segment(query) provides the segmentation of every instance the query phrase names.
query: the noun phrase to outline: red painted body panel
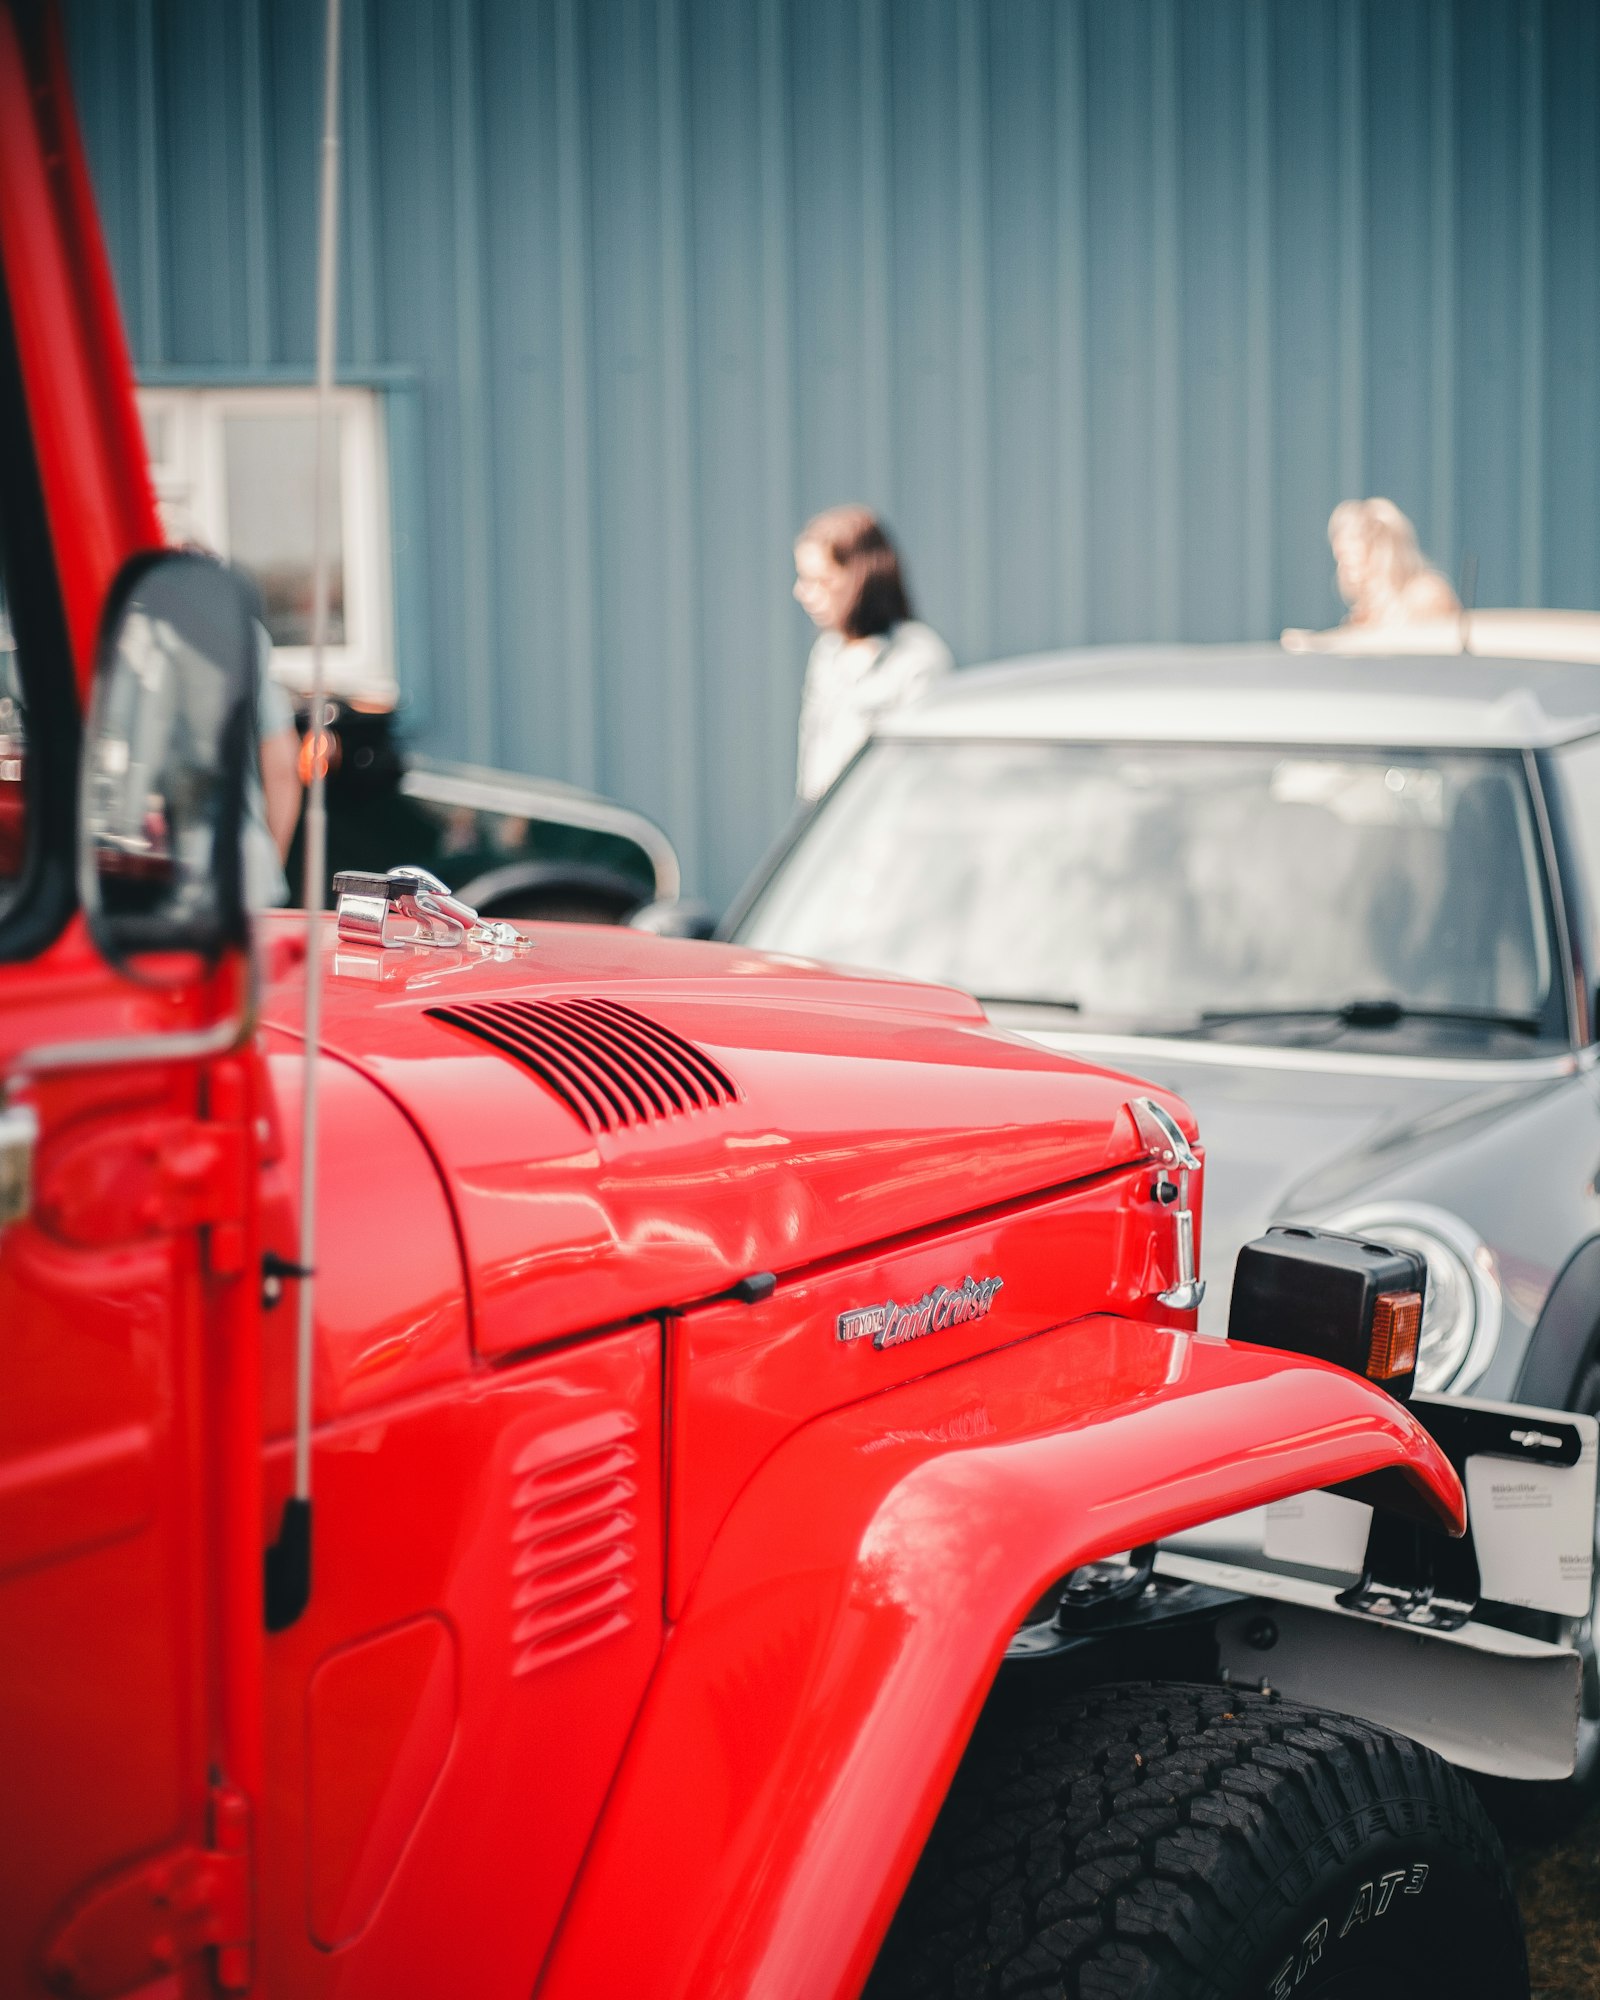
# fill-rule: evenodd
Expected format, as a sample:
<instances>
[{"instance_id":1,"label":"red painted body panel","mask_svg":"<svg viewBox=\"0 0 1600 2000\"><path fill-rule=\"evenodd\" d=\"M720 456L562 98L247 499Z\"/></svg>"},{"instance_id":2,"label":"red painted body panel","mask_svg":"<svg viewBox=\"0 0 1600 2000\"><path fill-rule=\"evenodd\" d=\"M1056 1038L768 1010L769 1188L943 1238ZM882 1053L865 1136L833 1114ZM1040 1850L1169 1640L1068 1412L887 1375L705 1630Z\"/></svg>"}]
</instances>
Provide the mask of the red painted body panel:
<instances>
[{"instance_id":1,"label":"red painted body panel","mask_svg":"<svg viewBox=\"0 0 1600 2000\"><path fill-rule=\"evenodd\" d=\"M748 1484L717 1538L682 1619L671 1634L543 1983L541 2000L635 1993L680 2000L830 2000L857 1992L949 1781L1010 1631L1051 1580L1072 1566L1235 1509L1386 1465L1403 1468L1460 1531L1462 1496L1448 1465L1408 1413L1366 1382L1325 1365L1104 1317L1042 1335L833 1413L797 1431Z\"/></svg>"},{"instance_id":2,"label":"red painted body panel","mask_svg":"<svg viewBox=\"0 0 1600 2000\"><path fill-rule=\"evenodd\" d=\"M251 1505L250 1544L258 1547L252 1453L214 1458L199 1448L203 1437L259 1434L253 1346L237 1337L238 1284L205 1275L199 1229L150 1224L96 1241L56 1229L46 1208L0 1232L0 1373L11 1387L0 1401L0 1763L0 1993L34 1993L44 1923L86 1885L142 1855L206 1838L208 1770L216 1763L255 1776L239 1748L259 1734L260 1692L240 1649L258 1651L259 1590L248 1591L243 1609L223 1552L238 1529L242 1493ZM200 1081L193 1072L145 1071L54 1080L33 1092L44 1130L36 1165L41 1188L56 1178L56 1159L110 1147L139 1120L193 1120ZM212 1080L238 1131L250 1122L251 1071L233 1064Z\"/></svg>"},{"instance_id":3,"label":"red painted body panel","mask_svg":"<svg viewBox=\"0 0 1600 2000\"><path fill-rule=\"evenodd\" d=\"M532 951L503 959L423 948L385 953L330 946L325 1045L368 1073L405 1106L447 1176L466 1250L477 1352L497 1356L717 1293L750 1271L786 1272L1127 1163L1144 1151L1122 1106L1133 1089L1125 1078L1065 1060L991 1028L968 995L600 928L534 927ZM738 1104L596 1136L520 1064L428 1016L428 1007L507 998L557 998L574 990L617 998L704 1048L740 1088ZM292 1029L301 1012L298 968L268 993L264 1016ZM348 1172L356 1158L330 1133L332 1172ZM1177 1098L1162 1099L1181 1120L1190 1116Z\"/></svg>"},{"instance_id":4,"label":"red painted body panel","mask_svg":"<svg viewBox=\"0 0 1600 2000\"><path fill-rule=\"evenodd\" d=\"M470 1358L465 1278L451 1208L432 1161L406 1116L370 1080L344 1062L324 1057L319 1088L326 1148L321 1169L319 1223L326 1248L316 1295L315 1420L320 1424L423 1394L467 1374ZM262 1036L275 1125L262 1178L264 1241L289 1262L295 1257L299 1188L302 1043L269 1029ZM295 1287L290 1280L279 1304L266 1312L263 1334L265 1436L285 1437L293 1426Z\"/></svg>"},{"instance_id":5,"label":"red painted body panel","mask_svg":"<svg viewBox=\"0 0 1600 2000\"><path fill-rule=\"evenodd\" d=\"M1148 1199L1149 1170L1132 1169L1096 1179L1074 1190L821 1267L754 1306L722 1300L669 1320L671 1403L668 1613L679 1617L708 1548L734 1497L771 1451L803 1423L819 1415L1072 1319L1109 1311L1192 1327L1193 1315L1164 1314L1153 1295L1176 1281L1172 1216ZM956 1287L966 1276L1004 1279L987 1318L877 1351L869 1338L841 1344L835 1330L840 1313L875 1302L918 1300L940 1284Z\"/></svg>"},{"instance_id":6,"label":"red painted body panel","mask_svg":"<svg viewBox=\"0 0 1600 2000\"><path fill-rule=\"evenodd\" d=\"M321 1663L307 1688L306 1787L309 1926L313 1941L328 1952L349 1946L370 1923L401 1864L406 1847L432 1796L453 1743L460 1708L459 1665L454 1629L437 1615L425 1614L336 1651Z\"/></svg>"},{"instance_id":7,"label":"red painted body panel","mask_svg":"<svg viewBox=\"0 0 1600 2000\"><path fill-rule=\"evenodd\" d=\"M260 1881L263 1993L300 1999L460 1994L483 2000L527 2000L658 1653L661 1635L660 1336L651 1322L449 1388L322 1426L313 1458L317 1519L315 1591L302 1621L268 1641L268 1772ZM366 1702L366 1725L345 1745L333 1722L361 1707L355 1688L328 1690L372 1646L394 1671ZM269 1450L266 1520L273 1523L288 1481L287 1448ZM425 1644L429 1620L441 1622L450 1643ZM335 1952L317 1943L331 1928L346 1940Z\"/></svg>"}]
</instances>

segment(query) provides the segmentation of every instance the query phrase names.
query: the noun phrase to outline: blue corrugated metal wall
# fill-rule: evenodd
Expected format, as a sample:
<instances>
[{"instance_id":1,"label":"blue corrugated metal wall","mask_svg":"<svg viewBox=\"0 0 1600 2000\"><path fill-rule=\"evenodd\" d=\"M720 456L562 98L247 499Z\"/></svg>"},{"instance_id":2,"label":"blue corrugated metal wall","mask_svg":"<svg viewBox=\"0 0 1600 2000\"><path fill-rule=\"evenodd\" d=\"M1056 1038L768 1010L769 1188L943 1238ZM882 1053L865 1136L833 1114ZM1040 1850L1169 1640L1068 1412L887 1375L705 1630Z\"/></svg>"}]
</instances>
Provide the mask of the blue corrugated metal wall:
<instances>
[{"instance_id":1,"label":"blue corrugated metal wall","mask_svg":"<svg viewBox=\"0 0 1600 2000\"><path fill-rule=\"evenodd\" d=\"M343 354L395 384L401 673L430 747L594 784L655 812L681 843L692 883L725 895L786 811L806 626L788 597L790 535L810 510L850 496L882 508L903 540L920 604L965 660L1091 638L1260 636L1337 616L1322 528L1338 497L1382 490L1410 511L1446 569L1477 553L1480 601L1600 605L1600 5L1571 0L347 0ZM138 362L144 370L307 368L311 352L319 0L72 0L68 15L86 130Z\"/></svg>"}]
</instances>

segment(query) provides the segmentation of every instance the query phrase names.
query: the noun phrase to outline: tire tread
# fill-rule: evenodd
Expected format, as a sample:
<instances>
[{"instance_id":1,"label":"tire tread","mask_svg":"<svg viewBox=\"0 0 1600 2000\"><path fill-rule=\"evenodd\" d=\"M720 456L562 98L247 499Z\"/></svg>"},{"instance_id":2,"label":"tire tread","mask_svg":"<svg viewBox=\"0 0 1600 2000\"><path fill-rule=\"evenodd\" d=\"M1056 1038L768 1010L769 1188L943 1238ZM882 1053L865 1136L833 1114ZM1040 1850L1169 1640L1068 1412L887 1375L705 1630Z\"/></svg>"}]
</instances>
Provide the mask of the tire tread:
<instances>
[{"instance_id":1,"label":"tire tread","mask_svg":"<svg viewBox=\"0 0 1600 2000\"><path fill-rule=\"evenodd\" d=\"M1507 1906L1485 1912L1496 1992L1526 1991L1520 1934L1497 1838L1466 1778L1434 1754L1373 1724L1219 1686L1127 1683L1066 1696L1045 1715L986 1712L865 1989L866 2000L1165 2000L1169 1994L1227 1995L1223 1980L1288 1903L1308 1896L1325 1870L1352 1860L1369 1834L1437 1834L1464 1849Z\"/></svg>"}]
</instances>

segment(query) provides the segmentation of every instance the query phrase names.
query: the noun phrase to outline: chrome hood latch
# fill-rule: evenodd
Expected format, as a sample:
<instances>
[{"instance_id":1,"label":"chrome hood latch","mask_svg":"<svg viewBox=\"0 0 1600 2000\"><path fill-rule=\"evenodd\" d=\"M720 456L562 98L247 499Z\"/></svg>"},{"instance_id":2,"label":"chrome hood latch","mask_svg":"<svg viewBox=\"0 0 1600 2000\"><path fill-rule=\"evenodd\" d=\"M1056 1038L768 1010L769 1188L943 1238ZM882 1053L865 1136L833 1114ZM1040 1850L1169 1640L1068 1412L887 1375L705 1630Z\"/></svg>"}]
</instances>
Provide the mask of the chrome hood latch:
<instances>
[{"instance_id":1,"label":"chrome hood latch","mask_svg":"<svg viewBox=\"0 0 1600 2000\"><path fill-rule=\"evenodd\" d=\"M1200 1305L1206 1286L1196 1273L1193 1213L1190 1206L1189 1176L1202 1166L1179 1125L1162 1105L1150 1098L1138 1098L1126 1103L1139 1135L1158 1170L1150 1190L1152 1200L1174 1208L1178 1278L1172 1288L1157 1295L1160 1303L1174 1311L1189 1311Z\"/></svg>"},{"instance_id":2,"label":"chrome hood latch","mask_svg":"<svg viewBox=\"0 0 1600 2000\"><path fill-rule=\"evenodd\" d=\"M443 881L421 867L393 867L383 875L344 870L334 876L337 934L341 943L393 948L420 946L448 948L472 945L488 948L529 949L532 942L508 923L480 920L476 911L456 898Z\"/></svg>"}]
</instances>

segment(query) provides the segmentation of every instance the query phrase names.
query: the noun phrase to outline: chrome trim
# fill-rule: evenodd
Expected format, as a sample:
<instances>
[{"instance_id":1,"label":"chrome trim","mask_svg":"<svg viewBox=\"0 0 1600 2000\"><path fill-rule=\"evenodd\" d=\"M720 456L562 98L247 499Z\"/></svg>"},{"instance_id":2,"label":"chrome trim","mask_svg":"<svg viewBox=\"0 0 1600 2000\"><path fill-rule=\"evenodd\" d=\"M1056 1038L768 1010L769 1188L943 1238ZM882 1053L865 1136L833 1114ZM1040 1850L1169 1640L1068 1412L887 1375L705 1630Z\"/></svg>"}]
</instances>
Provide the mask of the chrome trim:
<instances>
[{"instance_id":1,"label":"chrome trim","mask_svg":"<svg viewBox=\"0 0 1600 2000\"><path fill-rule=\"evenodd\" d=\"M1005 1281L997 1276L975 1280L968 1274L958 1286L936 1285L916 1301L905 1305L895 1301L847 1309L836 1316L835 1329L837 1342L848 1343L870 1337L873 1349L883 1350L986 1317Z\"/></svg>"},{"instance_id":2,"label":"chrome trim","mask_svg":"<svg viewBox=\"0 0 1600 2000\"><path fill-rule=\"evenodd\" d=\"M472 766L439 766L414 756L399 783L402 794L422 801L573 826L626 839L642 851L653 868L656 899L676 899L681 893L681 870L676 850L665 832L642 813L551 780L538 779Z\"/></svg>"},{"instance_id":3,"label":"chrome trim","mask_svg":"<svg viewBox=\"0 0 1600 2000\"><path fill-rule=\"evenodd\" d=\"M1129 1100L1128 1107L1141 1138L1149 1149L1149 1156L1161 1163L1173 1165L1183 1170L1198 1170L1201 1164L1178 1123L1165 1108L1151 1097Z\"/></svg>"},{"instance_id":4,"label":"chrome trim","mask_svg":"<svg viewBox=\"0 0 1600 2000\"><path fill-rule=\"evenodd\" d=\"M1523 1059L1487 1059L1408 1057L1329 1050L1279 1048L1262 1045L1041 1028L1016 1017L1027 1011L996 1008L987 1011L994 1024L1044 1045L1093 1058L1104 1056L1128 1057L1139 1063L1173 1060L1245 1068L1401 1076L1463 1082L1542 1081L1577 1075L1581 1063L1575 1052ZM1600 1048L1592 1060L1600 1061Z\"/></svg>"},{"instance_id":5,"label":"chrome trim","mask_svg":"<svg viewBox=\"0 0 1600 2000\"><path fill-rule=\"evenodd\" d=\"M403 866L390 869L384 876L344 870L334 877L337 939L342 943L394 949L410 946L452 948L470 945L516 949L530 949L532 942L507 923L480 920L476 911L451 893L446 884L425 868Z\"/></svg>"},{"instance_id":6,"label":"chrome trim","mask_svg":"<svg viewBox=\"0 0 1600 2000\"><path fill-rule=\"evenodd\" d=\"M1205 1295L1206 1281L1190 1276L1157 1296L1158 1302L1172 1310L1185 1311L1197 1309ZM1175 1218L1178 1231L1178 1244L1180 1267L1192 1270L1194 1260L1193 1237L1193 1217L1191 1211L1181 1210Z\"/></svg>"},{"instance_id":7,"label":"chrome trim","mask_svg":"<svg viewBox=\"0 0 1600 2000\"><path fill-rule=\"evenodd\" d=\"M1388 1200L1380 1198L1341 1211L1324 1225L1341 1232L1382 1238L1385 1223L1394 1223L1431 1236L1456 1255L1467 1269L1473 1293L1475 1320L1471 1343L1460 1365L1445 1385L1426 1393L1452 1395L1466 1394L1481 1377L1497 1349L1503 1320L1503 1295L1492 1252L1478 1233L1461 1217L1436 1205L1399 1198Z\"/></svg>"},{"instance_id":8,"label":"chrome trim","mask_svg":"<svg viewBox=\"0 0 1600 2000\"><path fill-rule=\"evenodd\" d=\"M1194 1218L1189 1201L1189 1175L1202 1166L1181 1128L1168 1111L1153 1098L1130 1099L1126 1105L1149 1157L1160 1167L1177 1169L1176 1186L1161 1174L1151 1190L1153 1198L1165 1204L1175 1203L1174 1218L1177 1260L1177 1281L1171 1288L1156 1295L1159 1303L1174 1311L1188 1311L1197 1308L1205 1293L1205 1282L1197 1277L1194 1238Z\"/></svg>"},{"instance_id":9,"label":"chrome trim","mask_svg":"<svg viewBox=\"0 0 1600 2000\"><path fill-rule=\"evenodd\" d=\"M127 1066L141 1063L201 1060L225 1054L241 1044L249 1030L241 1016L218 1023L210 1029L191 1032L63 1043L20 1052L12 1065L12 1074L38 1075L80 1069Z\"/></svg>"}]
</instances>

